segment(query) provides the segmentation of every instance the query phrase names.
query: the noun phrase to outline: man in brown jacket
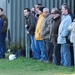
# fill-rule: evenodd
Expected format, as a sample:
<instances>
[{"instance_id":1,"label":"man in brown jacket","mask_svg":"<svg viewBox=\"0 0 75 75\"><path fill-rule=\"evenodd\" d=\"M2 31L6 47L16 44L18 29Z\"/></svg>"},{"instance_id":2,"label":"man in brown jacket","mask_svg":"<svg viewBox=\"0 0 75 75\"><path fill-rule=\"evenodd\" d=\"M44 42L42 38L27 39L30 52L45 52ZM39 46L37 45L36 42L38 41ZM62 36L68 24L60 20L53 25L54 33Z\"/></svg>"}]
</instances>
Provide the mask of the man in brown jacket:
<instances>
[{"instance_id":1,"label":"man in brown jacket","mask_svg":"<svg viewBox=\"0 0 75 75\"><path fill-rule=\"evenodd\" d=\"M53 17L54 23L52 30L52 41L54 46L53 51L54 56L53 57L53 63L57 65L60 65L60 44L57 44L58 31L59 26L61 21L60 11L56 8L53 8L51 12Z\"/></svg>"},{"instance_id":2,"label":"man in brown jacket","mask_svg":"<svg viewBox=\"0 0 75 75\"><path fill-rule=\"evenodd\" d=\"M0 8L0 59L3 58L5 58L5 50L6 52L5 41L6 35L8 24L8 20L6 16L4 15L3 10L4 9Z\"/></svg>"}]
</instances>

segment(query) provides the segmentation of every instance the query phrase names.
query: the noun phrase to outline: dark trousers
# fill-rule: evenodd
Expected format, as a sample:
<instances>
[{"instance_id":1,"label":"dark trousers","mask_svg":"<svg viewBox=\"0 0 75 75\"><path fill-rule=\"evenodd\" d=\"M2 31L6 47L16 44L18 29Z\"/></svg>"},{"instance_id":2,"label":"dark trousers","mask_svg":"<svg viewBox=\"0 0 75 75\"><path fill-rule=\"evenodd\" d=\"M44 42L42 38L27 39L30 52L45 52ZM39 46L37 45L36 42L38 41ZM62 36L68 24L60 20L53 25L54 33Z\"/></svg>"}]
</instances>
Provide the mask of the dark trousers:
<instances>
[{"instance_id":1,"label":"dark trousers","mask_svg":"<svg viewBox=\"0 0 75 75\"><path fill-rule=\"evenodd\" d=\"M74 53L73 49L73 45L72 43L70 47L71 57L71 66L74 66Z\"/></svg>"},{"instance_id":2,"label":"dark trousers","mask_svg":"<svg viewBox=\"0 0 75 75\"><path fill-rule=\"evenodd\" d=\"M49 39L45 39L44 42L44 48L45 52L46 60L51 61L52 61L53 48L53 44L51 43Z\"/></svg>"},{"instance_id":3,"label":"dark trousers","mask_svg":"<svg viewBox=\"0 0 75 75\"><path fill-rule=\"evenodd\" d=\"M0 58L5 58L5 53L6 49L5 40L6 34L4 34L0 33Z\"/></svg>"},{"instance_id":4,"label":"dark trousers","mask_svg":"<svg viewBox=\"0 0 75 75\"><path fill-rule=\"evenodd\" d=\"M53 50L53 55L54 53L53 59L53 63L57 65L60 65L60 60L61 56L60 55L60 51L61 45L59 44L55 44Z\"/></svg>"}]
</instances>

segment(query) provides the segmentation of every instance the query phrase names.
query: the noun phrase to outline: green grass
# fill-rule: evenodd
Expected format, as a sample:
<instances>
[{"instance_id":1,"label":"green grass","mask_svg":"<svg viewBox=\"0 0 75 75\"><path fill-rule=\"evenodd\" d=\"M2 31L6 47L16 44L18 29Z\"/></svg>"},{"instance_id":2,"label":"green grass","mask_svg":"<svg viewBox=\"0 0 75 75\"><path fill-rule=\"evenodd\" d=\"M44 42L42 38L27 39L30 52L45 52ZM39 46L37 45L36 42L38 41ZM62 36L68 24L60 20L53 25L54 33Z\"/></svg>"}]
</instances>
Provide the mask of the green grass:
<instances>
[{"instance_id":1,"label":"green grass","mask_svg":"<svg viewBox=\"0 0 75 75\"><path fill-rule=\"evenodd\" d=\"M0 75L75 75L75 68L73 67L69 67L57 66L51 63L45 63L40 61L34 60L30 58L21 57L12 61L8 60L8 58L4 59L0 59Z\"/></svg>"}]
</instances>

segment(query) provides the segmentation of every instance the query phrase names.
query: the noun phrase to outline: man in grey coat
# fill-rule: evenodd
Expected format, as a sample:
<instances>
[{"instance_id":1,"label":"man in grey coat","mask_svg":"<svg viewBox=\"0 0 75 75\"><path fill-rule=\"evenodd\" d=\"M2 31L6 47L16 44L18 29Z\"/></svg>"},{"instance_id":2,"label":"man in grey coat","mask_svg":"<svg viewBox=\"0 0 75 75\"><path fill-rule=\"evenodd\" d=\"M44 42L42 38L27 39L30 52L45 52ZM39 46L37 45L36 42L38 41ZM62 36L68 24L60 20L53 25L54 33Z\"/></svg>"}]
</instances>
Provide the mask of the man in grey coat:
<instances>
[{"instance_id":1,"label":"man in grey coat","mask_svg":"<svg viewBox=\"0 0 75 75\"><path fill-rule=\"evenodd\" d=\"M41 36L44 40L44 46L46 58L46 62L48 62L52 61L52 57L53 49L53 44L51 42L51 35L52 31L53 21L52 17L49 13L49 9L48 8L44 8L43 10L44 18L42 24L41 30L40 34L41 32Z\"/></svg>"}]
</instances>

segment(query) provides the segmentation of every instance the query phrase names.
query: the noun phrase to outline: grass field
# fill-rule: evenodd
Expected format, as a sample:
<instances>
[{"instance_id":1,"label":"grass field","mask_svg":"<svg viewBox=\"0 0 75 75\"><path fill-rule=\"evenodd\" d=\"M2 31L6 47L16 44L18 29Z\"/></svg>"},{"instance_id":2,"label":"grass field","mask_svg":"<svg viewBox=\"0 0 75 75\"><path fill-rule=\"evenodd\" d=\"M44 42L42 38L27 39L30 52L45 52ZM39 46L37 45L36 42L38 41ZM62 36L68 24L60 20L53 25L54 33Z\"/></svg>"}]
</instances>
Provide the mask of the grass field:
<instances>
[{"instance_id":1,"label":"grass field","mask_svg":"<svg viewBox=\"0 0 75 75\"><path fill-rule=\"evenodd\" d=\"M8 60L8 58L4 59L0 59L0 75L75 75L75 67L67 67L69 68L61 66L57 66L51 63L45 63L40 61L34 60L30 58L21 57L19 58L18 58L12 61Z\"/></svg>"}]
</instances>

